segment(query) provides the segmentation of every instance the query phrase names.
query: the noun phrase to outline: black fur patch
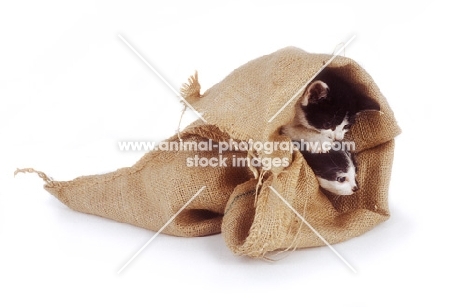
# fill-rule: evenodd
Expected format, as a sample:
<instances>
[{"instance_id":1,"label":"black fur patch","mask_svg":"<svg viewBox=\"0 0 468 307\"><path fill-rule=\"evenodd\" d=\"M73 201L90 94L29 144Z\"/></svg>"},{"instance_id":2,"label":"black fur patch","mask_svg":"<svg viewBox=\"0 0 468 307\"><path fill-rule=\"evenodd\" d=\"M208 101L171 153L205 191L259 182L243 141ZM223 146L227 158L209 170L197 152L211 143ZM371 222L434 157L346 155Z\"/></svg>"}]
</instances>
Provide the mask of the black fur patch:
<instances>
[{"instance_id":1,"label":"black fur patch","mask_svg":"<svg viewBox=\"0 0 468 307\"><path fill-rule=\"evenodd\" d=\"M331 181L335 181L340 173L346 173L351 165L350 164L350 157L352 159L350 152L339 150L335 151L331 150L327 153L313 153L306 151L301 151L304 158L312 169L316 175L327 180Z\"/></svg>"},{"instance_id":2,"label":"black fur patch","mask_svg":"<svg viewBox=\"0 0 468 307\"><path fill-rule=\"evenodd\" d=\"M362 87L352 83L343 77L343 68L332 68L328 67L321 71L317 76L308 86L319 80L327 84L329 88L328 95L317 100L316 95L309 95L307 105L302 107L306 119L310 125L318 129L330 129L335 130L336 126L340 125L346 116L348 116L348 121L352 124L354 123L356 114L365 110L375 110L379 111L380 107L378 103L360 92Z\"/></svg>"}]
</instances>

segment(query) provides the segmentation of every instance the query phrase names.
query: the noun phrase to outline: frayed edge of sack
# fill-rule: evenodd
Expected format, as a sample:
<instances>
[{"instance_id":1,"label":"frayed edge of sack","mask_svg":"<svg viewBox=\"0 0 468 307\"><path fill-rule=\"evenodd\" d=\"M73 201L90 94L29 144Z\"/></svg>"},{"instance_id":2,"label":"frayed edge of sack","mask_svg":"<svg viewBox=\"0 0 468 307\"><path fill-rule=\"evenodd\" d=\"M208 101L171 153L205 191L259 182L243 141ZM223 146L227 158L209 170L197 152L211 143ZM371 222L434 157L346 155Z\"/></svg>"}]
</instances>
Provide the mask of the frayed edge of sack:
<instances>
[{"instance_id":1,"label":"frayed edge of sack","mask_svg":"<svg viewBox=\"0 0 468 307\"><path fill-rule=\"evenodd\" d=\"M194 75L190 76L187 82L182 85L180 90L181 94L182 97L186 100L190 100L194 98L200 98L203 96L200 94L201 86L198 80L198 73L199 72L195 71Z\"/></svg>"},{"instance_id":2,"label":"frayed edge of sack","mask_svg":"<svg viewBox=\"0 0 468 307\"><path fill-rule=\"evenodd\" d=\"M23 169L17 168L14 173L14 177L15 176L19 173L34 173L38 175L39 177L43 179L46 184L46 186L50 186L50 187L55 185L55 182L52 177L47 176L44 172L35 170L34 168L21 168Z\"/></svg>"}]
</instances>

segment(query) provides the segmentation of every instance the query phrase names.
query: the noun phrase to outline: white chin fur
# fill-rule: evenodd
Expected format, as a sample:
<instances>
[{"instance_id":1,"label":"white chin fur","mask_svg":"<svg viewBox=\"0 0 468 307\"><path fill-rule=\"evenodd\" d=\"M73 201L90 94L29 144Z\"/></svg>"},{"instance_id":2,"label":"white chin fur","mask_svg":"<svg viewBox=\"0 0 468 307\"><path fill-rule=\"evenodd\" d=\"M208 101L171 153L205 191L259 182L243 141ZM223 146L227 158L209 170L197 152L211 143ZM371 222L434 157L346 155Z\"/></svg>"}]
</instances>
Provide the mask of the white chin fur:
<instances>
[{"instance_id":1,"label":"white chin fur","mask_svg":"<svg viewBox=\"0 0 468 307\"><path fill-rule=\"evenodd\" d=\"M335 140L335 135L334 131L330 130L332 129L329 129L325 130L321 130L321 135L331 140L331 141Z\"/></svg>"},{"instance_id":2,"label":"white chin fur","mask_svg":"<svg viewBox=\"0 0 468 307\"><path fill-rule=\"evenodd\" d=\"M318 177L317 178L319 183L321 187L328 191L338 195L351 195L355 192L352 191L352 185L348 182L340 183L337 181L331 181Z\"/></svg>"},{"instance_id":3,"label":"white chin fur","mask_svg":"<svg viewBox=\"0 0 468 307\"><path fill-rule=\"evenodd\" d=\"M334 135L333 139L337 141L341 141L345 138L344 137L346 131L338 131L334 133Z\"/></svg>"},{"instance_id":4,"label":"white chin fur","mask_svg":"<svg viewBox=\"0 0 468 307\"><path fill-rule=\"evenodd\" d=\"M344 127L349 124L348 116L346 116L341 124L337 126L333 132L333 139L339 141L343 140L346 132L348 131L344 128Z\"/></svg>"}]
</instances>

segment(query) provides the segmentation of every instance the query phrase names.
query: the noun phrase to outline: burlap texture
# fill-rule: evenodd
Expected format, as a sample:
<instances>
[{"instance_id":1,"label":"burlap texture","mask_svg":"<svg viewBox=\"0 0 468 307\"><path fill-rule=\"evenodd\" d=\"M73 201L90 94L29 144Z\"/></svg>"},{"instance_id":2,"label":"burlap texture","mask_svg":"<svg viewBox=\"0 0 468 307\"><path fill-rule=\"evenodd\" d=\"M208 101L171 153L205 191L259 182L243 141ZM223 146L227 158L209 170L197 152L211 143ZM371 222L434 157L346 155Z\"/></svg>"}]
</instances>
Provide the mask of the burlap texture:
<instances>
[{"instance_id":1,"label":"burlap texture","mask_svg":"<svg viewBox=\"0 0 468 307\"><path fill-rule=\"evenodd\" d=\"M43 187L71 209L82 212L97 215L152 230L157 231L202 187L207 186L174 221L165 228L164 233L188 237L209 235L221 232L221 222L225 205L233 189L239 184L251 178L253 174L248 169L235 167L187 167L186 159L197 155L201 158L206 157L218 157L217 153L206 151L195 152L191 151L151 151L143 156L135 165L106 174L79 177L71 181L51 181ZM211 125L198 128L188 129L182 134L183 140L197 142L206 141L210 139L215 140L220 136L228 137ZM232 156L233 152L228 151L223 154L228 157ZM177 137L172 137L169 141L178 141Z\"/></svg>"},{"instance_id":2,"label":"burlap texture","mask_svg":"<svg viewBox=\"0 0 468 307\"><path fill-rule=\"evenodd\" d=\"M68 182L47 182L44 188L74 210L101 216L153 230L159 230L203 185L207 188L165 229L164 233L180 236L200 236L222 232L227 246L236 254L260 257L271 251L324 245L323 241L317 237L271 189L271 186L308 221L329 243L336 243L362 234L389 217L388 192L394 148L394 138L400 131L389 105L370 76L353 60L339 56L329 65L342 68L343 75L369 96L380 103L382 114L371 112L360 114L348 137L356 143L357 152L359 191L353 195L337 197L325 194L319 187L314 174L299 152L276 151L268 155L263 152L228 151L222 154L231 160L232 156L280 157L289 159L290 165L265 171L260 168L234 167L187 167L185 158L197 155L210 158L219 156L218 151L178 152L153 151L148 153L132 167L120 169L110 174L80 177ZM223 80L201 95L198 80L194 77L183 89L184 98L205 117L207 123L198 120L181 133L181 139L200 141L211 139L215 141L235 140L272 141L288 141L287 137L279 134L279 129L293 118L295 98L271 123L267 122L321 67L331 55L311 54L296 48L286 48L254 60L236 69ZM177 140L176 135L169 140Z\"/></svg>"}]
</instances>

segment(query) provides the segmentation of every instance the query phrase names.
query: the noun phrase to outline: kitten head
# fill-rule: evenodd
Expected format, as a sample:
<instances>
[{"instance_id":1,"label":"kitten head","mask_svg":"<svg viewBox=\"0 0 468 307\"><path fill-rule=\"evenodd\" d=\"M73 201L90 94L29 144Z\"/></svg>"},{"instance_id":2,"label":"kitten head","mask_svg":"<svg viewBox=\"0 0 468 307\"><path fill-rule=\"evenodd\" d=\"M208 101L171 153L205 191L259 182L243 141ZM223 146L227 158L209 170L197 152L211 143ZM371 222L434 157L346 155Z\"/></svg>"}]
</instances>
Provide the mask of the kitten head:
<instances>
[{"instance_id":1,"label":"kitten head","mask_svg":"<svg viewBox=\"0 0 468 307\"><path fill-rule=\"evenodd\" d=\"M336 69L327 68L317 76L316 80L308 84L300 100L300 110L303 114L301 124L308 128L319 130L324 134L333 140L342 140L345 134L350 128L355 121L356 115L363 111L372 110L380 111L380 107L378 103L372 99L362 94L357 87L346 80L336 73Z\"/></svg>"},{"instance_id":2,"label":"kitten head","mask_svg":"<svg viewBox=\"0 0 468 307\"><path fill-rule=\"evenodd\" d=\"M346 114L345 106L337 103L332 99L329 86L324 82L319 80L312 82L308 85L300 102L302 111L304 112L306 124L320 130L327 130L329 129L334 130L343 120Z\"/></svg>"},{"instance_id":3,"label":"kitten head","mask_svg":"<svg viewBox=\"0 0 468 307\"><path fill-rule=\"evenodd\" d=\"M350 195L358 190L358 185L356 179L356 172L357 170L353 155L346 151L339 150L337 151L331 151L327 153L318 153L302 152L303 156L314 172L321 187L328 191L338 195Z\"/></svg>"}]
</instances>

